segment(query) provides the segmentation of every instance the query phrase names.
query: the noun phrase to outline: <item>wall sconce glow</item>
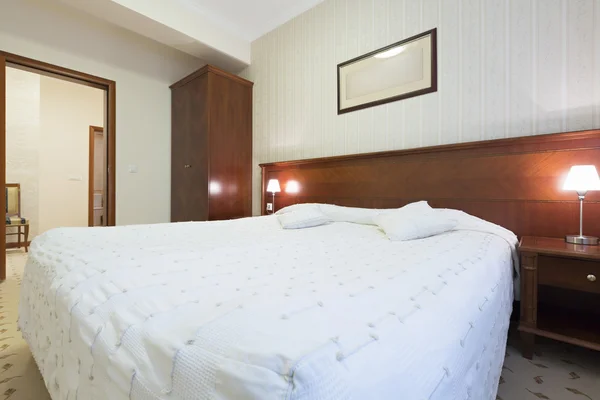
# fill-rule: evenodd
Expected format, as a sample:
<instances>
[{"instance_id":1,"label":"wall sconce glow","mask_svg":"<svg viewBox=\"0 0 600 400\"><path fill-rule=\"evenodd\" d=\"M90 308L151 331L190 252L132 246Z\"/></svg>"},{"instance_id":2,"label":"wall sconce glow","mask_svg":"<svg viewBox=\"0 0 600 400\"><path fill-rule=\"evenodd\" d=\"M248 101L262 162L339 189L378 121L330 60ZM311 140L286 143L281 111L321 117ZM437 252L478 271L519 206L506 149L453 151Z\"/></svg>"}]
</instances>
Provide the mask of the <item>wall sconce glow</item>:
<instances>
[{"instance_id":1,"label":"wall sconce glow","mask_svg":"<svg viewBox=\"0 0 600 400\"><path fill-rule=\"evenodd\" d=\"M298 193L299 191L299 184L298 182L294 180L291 180L287 182L285 191L287 192L285 193Z\"/></svg>"},{"instance_id":2,"label":"wall sconce glow","mask_svg":"<svg viewBox=\"0 0 600 400\"><path fill-rule=\"evenodd\" d=\"M213 181L212 180L209 184L209 190L210 194L220 194L222 190L220 183Z\"/></svg>"},{"instance_id":3,"label":"wall sconce glow","mask_svg":"<svg viewBox=\"0 0 600 400\"><path fill-rule=\"evenodd\" d=\"M402 53L405 49L404 45L400 47L394 48L379 54L375 55L374 58L383 59L390 58Z\"/></svg>"}]
</instances>

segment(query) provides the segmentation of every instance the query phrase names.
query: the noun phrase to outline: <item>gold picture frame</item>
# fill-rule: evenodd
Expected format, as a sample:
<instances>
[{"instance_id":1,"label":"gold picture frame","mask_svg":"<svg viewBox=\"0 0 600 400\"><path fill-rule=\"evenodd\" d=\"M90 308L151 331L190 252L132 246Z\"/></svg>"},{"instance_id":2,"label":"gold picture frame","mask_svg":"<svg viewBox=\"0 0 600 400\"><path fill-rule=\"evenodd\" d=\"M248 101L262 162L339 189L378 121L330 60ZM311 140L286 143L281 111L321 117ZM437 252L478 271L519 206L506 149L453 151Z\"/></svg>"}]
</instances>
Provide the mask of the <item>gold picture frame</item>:
<instances>
[{"instance_id":1,"label":"gold picture frame","mask_svg":"<svg viewBox=\"0 0 600 400\"><path fill-rule=\"evenodd\" d=\"M337 65L338 114L341 114L437 91L437 29L430 30Z\"/></svg>"}]
</instances>

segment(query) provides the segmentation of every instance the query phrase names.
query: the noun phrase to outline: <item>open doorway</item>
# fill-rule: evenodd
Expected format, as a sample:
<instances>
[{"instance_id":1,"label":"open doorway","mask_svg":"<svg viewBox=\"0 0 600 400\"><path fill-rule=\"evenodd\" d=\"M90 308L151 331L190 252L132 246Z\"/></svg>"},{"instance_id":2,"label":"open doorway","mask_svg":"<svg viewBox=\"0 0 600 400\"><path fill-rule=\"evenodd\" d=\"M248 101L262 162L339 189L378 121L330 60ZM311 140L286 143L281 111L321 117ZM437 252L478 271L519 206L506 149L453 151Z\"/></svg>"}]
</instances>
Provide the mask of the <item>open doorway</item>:
<instances>
[{"instance_id":1,"label":"open doorway","mask_svg":"<svg viewBox=\"0 0 600 400\"><path fill-rule=\"evenodd\" d=\"M89 188L88 193L88 226L106 226L106 166L106 140L103 127L91 126L89 128L89 175L88 184Z\"/></svg>"},{"instance_id":2,"label":"open doorway","mask_svg":"<svg viewBox=\"0 0 600 400\"><path fill-rule=\"evenodd\" d=\"M54 170L57 181L48 183L48 179L43 180L47 187L45 191L56 205L73 197L68 191L81 188L83 192L83 199L78 206L84 214L83 222L64 221L55 220L57 216L47 212L46 221L54 219L46 228L62 226L106 226L115 224L115 111L116 105L115 82L90 75L0 51L0 150L0 176L5 190L9 190L7 180L31 181L32 171L24 171L23 162L17 158L16 164L10 152L16 142L11 137L8 144L11 149L7 148L7 102L12 100L7 97L7 71L14 76L14 69L38 75L46 81L49 77L56 87L59 98L54 102L54 106L63 101L69 90L66 86L67 82L73 90L92 89L100 95L99 101L101 112L99 119L92 119L81 131L77 137L57 137L52 141L43 145L44 148L53 148L44 165L36 165L41 172L40 177ZM10 185L10 192L0 197L0 206L5 208L7 216L6 222L0 229L0 235L4 237L0 242L0 280L6 279L6 263L7 233L14 231L17 226L24 225L18 232L30 231L30 221L28 216L23 214L22 205L23 195L34 196L26 190L38 191L41 195L41 186L36 187L30 182L25 185ZM74 152L78 162L84 161L84 169L90 168L89 176L85 170L63 165L63 157L57 157L52 151ZM68 131L67 126L62 126L55 110L50 105L47 120L59 120L51 130L46 123L42 129L43 133ZM35 135L19 143L19 147L38 146L42 145L40 137L36 140ZM76 105L63 106L63 111L72 109L72 116L79 115ZM27 243L27 239L18 234L17 243L7 245L11 247L20 246L22 240ZM34 111L25 114L35 120ZM53 204L40 198L40 204ZM72 217L71 213L65 212L64 216ZM12 209L9 217L8 205ZM83 144L75 146L75 141ZM15 108L8 107L11 113ZM12 164L7 167L7 160ZM38 217L37 224L42 221ZM28 201L29 207L33 201ZM41 212L43 208L36 208Z\"/></svg>"}]
</instances>

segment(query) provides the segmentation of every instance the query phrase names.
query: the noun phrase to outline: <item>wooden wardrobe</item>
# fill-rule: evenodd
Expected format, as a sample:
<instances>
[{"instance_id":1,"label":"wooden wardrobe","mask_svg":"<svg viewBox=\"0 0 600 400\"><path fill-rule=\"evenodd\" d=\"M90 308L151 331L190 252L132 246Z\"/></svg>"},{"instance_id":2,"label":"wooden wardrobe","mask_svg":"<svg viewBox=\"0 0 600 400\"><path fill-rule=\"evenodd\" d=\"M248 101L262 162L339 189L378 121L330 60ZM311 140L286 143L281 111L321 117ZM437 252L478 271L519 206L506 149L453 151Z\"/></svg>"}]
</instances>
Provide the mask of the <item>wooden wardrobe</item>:
<instances>
[{"instance_id":1,"label":"wooden wardrobe","mask_svg":"<svg viewBox=\"0 0 600 400\"><path fill-rule=\"evenodd\" d=\"M219 220L251 216L252 152L252 91L253 83L212 66L208 65L171 86L172 94L171 197L171 222Z\"/></svg>"}]
</instances>

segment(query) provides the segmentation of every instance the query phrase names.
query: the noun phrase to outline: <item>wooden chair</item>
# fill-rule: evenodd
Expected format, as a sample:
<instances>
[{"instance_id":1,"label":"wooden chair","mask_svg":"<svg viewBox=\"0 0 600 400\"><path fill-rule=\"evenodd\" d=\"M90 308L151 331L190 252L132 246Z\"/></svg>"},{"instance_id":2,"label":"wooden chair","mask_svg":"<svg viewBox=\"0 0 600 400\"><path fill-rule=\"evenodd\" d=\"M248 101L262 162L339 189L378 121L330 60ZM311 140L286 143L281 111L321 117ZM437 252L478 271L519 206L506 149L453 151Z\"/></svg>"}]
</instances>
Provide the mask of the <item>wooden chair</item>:
<instances>
[{"instance_id":1,"label":"wooden chair","mask_svg":"<svg viewBox=\"0 0 600 400\"><path fill-rule=\"evenodd\" d=\"M6 227L9 228L16 227L18 231L9 233L8 228L6 231L6 235L17 235L17 244L18 248L21 248L23 242L21 242L21 235L24 235L24 245L26 253L28 249L29 221L21 215L21 211L20 184L16 183L7 183L5 188L6 208Z\"/></svg>"}]
</instances>

